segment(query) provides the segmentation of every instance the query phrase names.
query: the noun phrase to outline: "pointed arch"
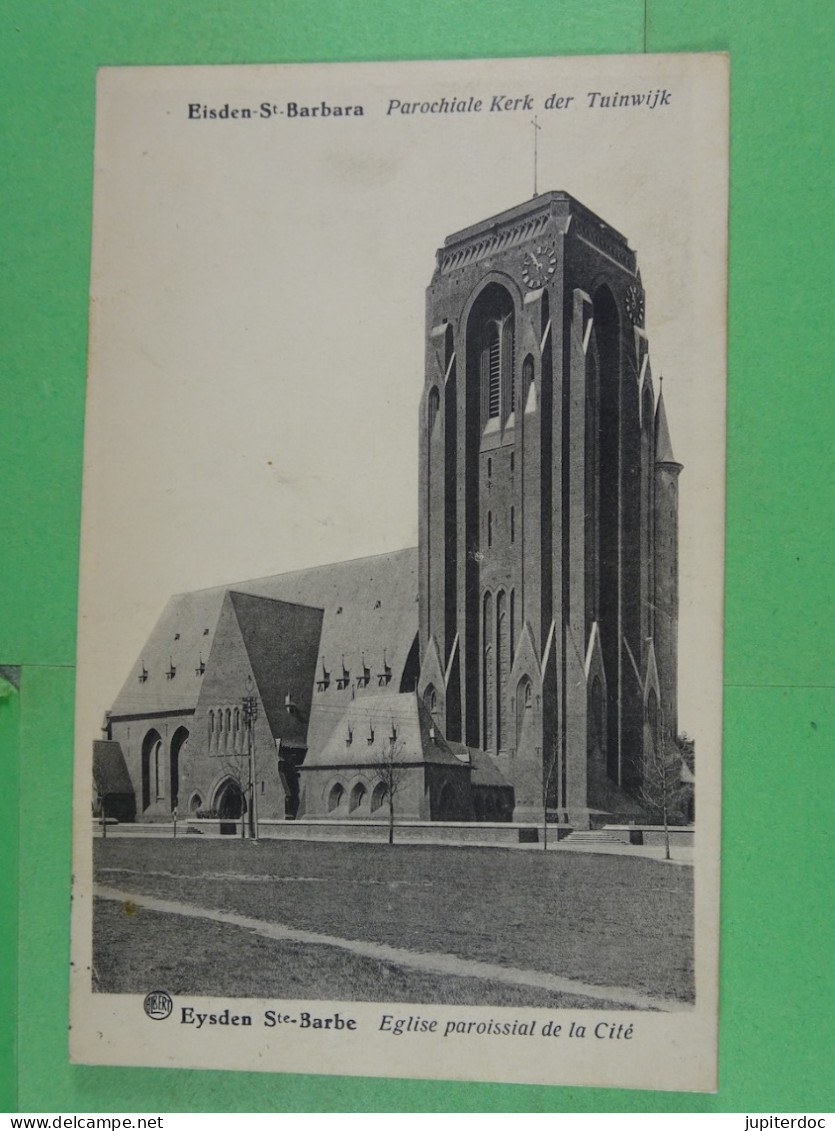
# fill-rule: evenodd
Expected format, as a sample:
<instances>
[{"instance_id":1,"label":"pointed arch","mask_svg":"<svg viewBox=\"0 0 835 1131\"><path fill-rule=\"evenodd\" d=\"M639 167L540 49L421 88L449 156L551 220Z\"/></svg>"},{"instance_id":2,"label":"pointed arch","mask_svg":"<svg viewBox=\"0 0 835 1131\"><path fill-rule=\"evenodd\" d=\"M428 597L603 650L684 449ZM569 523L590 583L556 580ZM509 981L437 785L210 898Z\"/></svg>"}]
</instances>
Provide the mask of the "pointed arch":
<instances>
[{"instance_id":1,"label":"pointed arch","mask_svg":"<svg viewBox=\"0 0 835 1131\"><path fill-rule=\"evenodd\" d=\"M437 387L433 386L430 390L427 402L427 430L430 437L432 436L438 415L440 406L440 395Z\"/></svg>"},{"instance_id":2,"label":"pointed arch","mask_svg":"<svg viewBox=\"0 0 835 1131\"><path fill-rule=\"evenodd\" d=\"M354 812L362 806L365 800L368 791L364 783L358 781L353 787L350 794L349 803L349 812Z\"/></svg>"},{"instance_id":3,"label":"pointed arch","mask_svg":"<svg viewBox=\"0 0 835 1131\"><path fill-rule=\"evenodd\" d=\"M518 680L516 691L516 750L520 748L526 723L533 706L533 694L532 681L526 673Z\"/></svg>"},{"instance_id":4,"label":"pointed arch","mask_svg":"<svg viewBox=\"0 0 835 1131\"><path fill-rule=\"evenodd\" d=\"M423 695L424 704L432 717L436 718L438 711L438 694L434 684L430 683L425 689Z\"/></svg>"},{"instance_id":5,"label":"pointed arch","mask_svg":"<svg viewBox=\"0 0 835 1131\"><path fill-rule=\"evenodd\" d=\"M498 751L505 750L507 745L506 737L504 702L509 671L508 655L509 651L507 635L508 626L507 621L506 596L504 589L498 591L496 598L496 624L495 657L496 677L495 700L496 730L496 747Z\"/></svg>"},{"instance_id":6,"label":"pointed arch","mask_svg":"<svg viewBox=\"0 0 835 1131\"><path fill-rule=\"evenodd\" d=\"M142 803L143 810L147 810L160 796L163 744L160 733L153 727L146 734L142 742L141 755Z\"/></svg>"},{"instance_id":7,"label":"pointed arch","mask_svg":"<svg viewBox=\"0 0 835 1131\"><path fill-rule=\"evenodd\" d=\"M482 606L482 749L492 749L494 744L494 695L495 683L493 637L493 596L488 590L483 596Z\"/></svg>"},{"instance_id":8,"label":"pointed arch","mask_svg":"<svg viewBox=\"0 0 835 1131\"><path fill-rule=\"evenodd\" d=\"M171 809L177 808L179 800L180 763L189 739L189 730L182 725L175 732L171 739L169 763L169 778L170 784L169 793Z\"/></svg>"},{"instance_id":9,"label":"pointed arch","mask_svg":"<svg viewBox=\"0 0 835 1131\"><path fill-rule=\"evenodd\" d=\"M221 819L235 820L240 819L246 810L246 805L243 792L240 783L230 775L226 775L220 781L215 789L212 807Z\"/></svg>"}]
</instances>

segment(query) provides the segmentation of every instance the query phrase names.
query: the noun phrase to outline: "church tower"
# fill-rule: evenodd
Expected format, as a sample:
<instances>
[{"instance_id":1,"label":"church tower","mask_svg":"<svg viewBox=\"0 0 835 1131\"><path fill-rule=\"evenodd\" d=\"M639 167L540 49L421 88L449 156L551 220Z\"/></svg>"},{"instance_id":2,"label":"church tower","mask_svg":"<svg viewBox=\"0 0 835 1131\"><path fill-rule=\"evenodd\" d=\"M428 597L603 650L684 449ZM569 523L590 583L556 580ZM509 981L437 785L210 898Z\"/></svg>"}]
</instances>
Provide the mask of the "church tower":
<instances>
[{"instance_id":1,"label":"church tower","mask_svg":"<svg viewBox=\"0 0 835 1131\"><path fill-rule=\"evenodd\" d=\"M661 402L656 408L644 322L644 296L636 259L625 238L565 192L551 191L448 237L439 252L426 300L426 372L420 411L420 694L447 738L486 752L515 790L515 820L541 819L543 802L559 819L584 828L597 812L627 814L640 784L645 747L659 720L675 721L677 586L677 474Z\"/></svg>"}]
</instances>

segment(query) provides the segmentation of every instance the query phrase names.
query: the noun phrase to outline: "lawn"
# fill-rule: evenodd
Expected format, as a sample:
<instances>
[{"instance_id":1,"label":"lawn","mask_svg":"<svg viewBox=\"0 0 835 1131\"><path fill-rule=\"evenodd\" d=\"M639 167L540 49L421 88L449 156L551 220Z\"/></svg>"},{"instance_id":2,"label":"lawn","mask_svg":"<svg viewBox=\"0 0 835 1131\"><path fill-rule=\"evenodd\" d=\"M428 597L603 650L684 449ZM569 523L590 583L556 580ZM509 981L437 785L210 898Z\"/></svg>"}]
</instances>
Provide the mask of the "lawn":
<instances>
[{"instance_id":1,"label":"lawn","mask_svg":"<svg viewBox=\"0 0 835 1131\"><path fill-rule=\"evenodd\" d=\"M97 880L118 888L278 922L292 927L423 951L438 951L501 965L544 971L596 984L625 986L653 995L692 1001L692 870L648 859L624 856L440 846L273 841L249 842L112 838L95 842ZM97 919L96 966L101 989L110 989L127 952L147 950L148 956L182 954L208 926L171 916L141 915L148 944L140 944L138 926L102 908ZM306 986L327 982L334 992L314 994L339 1000L370 999L355 985L379 985L379 964L323 948L318 962L296 961ZM252 949L252 962L265 971L312 948L254 938L248 931L214 924L218 932L242 931ZM451 978L446 992L465 996L435 998L491 1003L485 984L461 986L472 979ZM406 1000L430 1001L414 972L407 977ZM159 941L160 918L177 936L169 943ZM387 990L376 1000L401 1000ZM258 973L253 985L262 987L265 975Z\"/></svg>"},{"instance_id":2,"label":"lawn","mask_svg":"<svg viewBox=\"0 0 835 1131\"><path fill-rule=\"evenodd\" d=\"M373 960L330 947L269 940L241 927L159 913L140 906L128 914L114 901L96 900L94 915L94 987L108 993L146 993L149 985L162 986L176 996L258 997L279 1000L343 1000L467 1004L551 1008L617 1008L615 1003L473 978L431 975L403 968L392 962Z\"/></svg>"}]
</instances>

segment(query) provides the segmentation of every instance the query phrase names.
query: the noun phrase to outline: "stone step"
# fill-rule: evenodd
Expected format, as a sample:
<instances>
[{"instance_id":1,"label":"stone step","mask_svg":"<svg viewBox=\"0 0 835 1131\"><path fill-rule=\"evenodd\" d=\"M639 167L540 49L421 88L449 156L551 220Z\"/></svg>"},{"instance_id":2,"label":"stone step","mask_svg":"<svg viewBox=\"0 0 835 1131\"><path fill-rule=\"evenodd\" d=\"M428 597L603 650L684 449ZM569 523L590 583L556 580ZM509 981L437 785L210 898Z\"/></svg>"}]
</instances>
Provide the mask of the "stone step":
<instances>
[{"instance_id":1,"label":"stone step","mask_svg":"<svg viewBox=\"0 0 835 1131\"><path fill-rule=\"evenodd\" d=\"M604 830L579 830L573 832L566 838L565 843L591 843L618 844L622 843L622 838L615 832Z\"/></svg>"}]
</instances>

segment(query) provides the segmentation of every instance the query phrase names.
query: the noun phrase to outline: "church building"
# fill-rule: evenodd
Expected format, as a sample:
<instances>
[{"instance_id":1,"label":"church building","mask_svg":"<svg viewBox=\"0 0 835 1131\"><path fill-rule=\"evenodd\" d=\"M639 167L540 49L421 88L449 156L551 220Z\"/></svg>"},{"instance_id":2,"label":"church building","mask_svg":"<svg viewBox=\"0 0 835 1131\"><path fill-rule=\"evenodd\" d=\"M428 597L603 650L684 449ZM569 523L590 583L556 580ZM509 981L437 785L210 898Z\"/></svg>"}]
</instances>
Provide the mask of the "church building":
<instances>
[{"instance_id":1,"label":"church building","mask_svg":"<svg viewBox=\"0 0 835 1131\"><path fill-rule=\"evenodd\" d=\"M387 820L389 794L395 790L398 821L542 821L543 815L576 828L641 815L640 790L648 757L677 736L678 475L662 400L654 386L644 325L644 294L635 255L623 236L566 193L553 190L449 236L438 253L426 300L426 374L420 406L419 548L177 596L171 599L111 709L93 756L98 795L129 820L169 820L175 806L180 816L257 814L257 820Z\"/></svg>"}]
</instances>

